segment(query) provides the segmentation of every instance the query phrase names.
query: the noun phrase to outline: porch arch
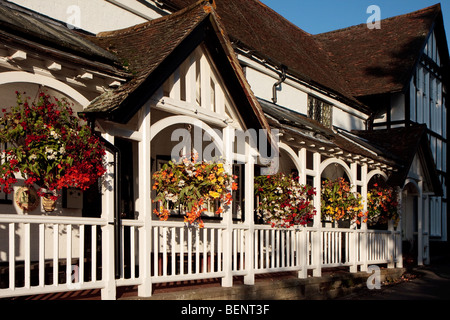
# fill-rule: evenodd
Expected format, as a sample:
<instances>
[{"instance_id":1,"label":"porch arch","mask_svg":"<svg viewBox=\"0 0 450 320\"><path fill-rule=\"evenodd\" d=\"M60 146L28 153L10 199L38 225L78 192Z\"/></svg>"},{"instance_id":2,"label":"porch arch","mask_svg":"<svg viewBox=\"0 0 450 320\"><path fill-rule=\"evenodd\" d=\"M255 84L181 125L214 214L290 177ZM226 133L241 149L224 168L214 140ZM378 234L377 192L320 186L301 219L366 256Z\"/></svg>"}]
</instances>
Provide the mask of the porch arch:
<instances>
[{"instance_id":1,"label":"porch arch","mask_svg":"<svg viewBox=\"0 0 450 320\"><path fill-rule=\"evenodd\" d=\"M302 169L301 161L298 156L290 146L282 142L280 142L279 145L279 149L285 151L289 157L293 162L297 170L298 170L299 176L302 176L304 173Z\"/></svg>"},{"instance_id":2,"label":"porch arch","mask_svg":"<svg viewBox=\"0 0 450 320\"><path fill-rule=\"evenodd\" d=\"M7 72L0 73L0 85L4 84L19 83L29 83L46 86L62 93L75 101L85 108L90 104L90 101L80 93L68 85L56 79L47 77L46 76L20 71L11 71Z\"/></svg>"},{"instance_id":3,"label":"porch arch","mask_svg":"<svg viewBox=\"0 0 450 320\"><path fill-rule=\"evenodd\" d=\"M382 176L385 180L386 182L388 179L388 177L386 173L378 169L370 171L367 175L366 183L368 184L372 178L376 175L378 175Z\"/></svg>"},{"instance_id":4,"label":"porch arch","mask_svg":"<svg viewBox=\"0 0 450 320\"><path fill-rule=\"evenodd\" d=\"M342 167L349 178L350 180L350 184L354 184L355 180L355 177L352 175L350 167L342 160L341 159L329 158L322 162L320 166L320 175L322 175L322 174L327 167L332 164L338 164Z\"/></svg>"},{"instance_id":5,"label":"porch arch","mask_svg":"<svg viewBox=\"0 0 450 320\"><path fill-rule=\"evenodd\" d=\"M211 137L213 141L217 146L223 155L223 139L218 135L216 131L207 124L199 119L188 116L169 116L171 117L164 118L151 125L150 140L151 142L155 136L165 129L173 125L182 124L189 124L197 127L207 132Z\"/></svg>"}]
</instances>

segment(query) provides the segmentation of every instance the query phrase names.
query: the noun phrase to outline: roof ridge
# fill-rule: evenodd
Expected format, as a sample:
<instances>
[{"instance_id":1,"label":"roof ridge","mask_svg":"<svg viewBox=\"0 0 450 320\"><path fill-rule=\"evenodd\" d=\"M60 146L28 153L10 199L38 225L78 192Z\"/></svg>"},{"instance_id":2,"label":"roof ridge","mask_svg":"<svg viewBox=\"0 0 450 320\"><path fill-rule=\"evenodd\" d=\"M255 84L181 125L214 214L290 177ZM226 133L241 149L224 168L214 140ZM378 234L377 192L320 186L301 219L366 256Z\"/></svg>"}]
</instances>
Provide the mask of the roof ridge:
<instances>
[{"instance_id":1,"label":"roof ridge","mask_svg":"<svg viewBox=\"0 0 450 320\"><path fill-rule=\"evenodd\" d=\"M138 24L133 26L120 29L116 30L99 32L95 37L101 38L114 37L120 35L126 35L126 34L138 32L146 30L148 27L153 26L157 24L162 23L168 20L175 19L180 16L192 10L197 9L201 7L207 14L213 10L214 4L207 0L199 0L194 3L182 9L168 15Z\"/></svg>"},{"instance_id":2,"label":"roof ridge","mask_svg":"<svg viewBox=\"0 0 450 320\"><path fill-rule=\"evenodd\" d=\"M434 10L439 9L436 11L436 15L443 10L440 3L437 3L437 4L421 9L411 12L382 19L381 22L386 21L415 16ZM333 30L326 32L320 33L313 35L313 37L317 37L324 36L336 33L347 31L352 29L356 29L362 26L366 26L368 24L366 23L361 23L356 25L355 25Z\"/></svg>"}]
</instances>

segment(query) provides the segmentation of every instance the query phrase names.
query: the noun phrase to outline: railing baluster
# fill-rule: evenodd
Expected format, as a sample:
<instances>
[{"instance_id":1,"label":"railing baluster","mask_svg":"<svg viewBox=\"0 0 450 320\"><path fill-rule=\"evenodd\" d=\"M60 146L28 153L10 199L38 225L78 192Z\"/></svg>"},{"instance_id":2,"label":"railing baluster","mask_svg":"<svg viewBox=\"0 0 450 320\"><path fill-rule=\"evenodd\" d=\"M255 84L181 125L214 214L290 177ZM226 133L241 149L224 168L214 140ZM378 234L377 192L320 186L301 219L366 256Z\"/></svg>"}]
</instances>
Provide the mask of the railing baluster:
<instances>
[{"instance_id":1,"label":"railing baluster","mask_svg":"<svg viewBox=\"0 0 450 320\"><path fill-rule=\"evenodd\" d=\"M210 272L215 272L215 255L216 249L215 251L216 239L216 230L213 228L212 227L210 231L211 237L211 261Z\"/></svg>"},{"instance_id":2,"label":"railing baluster","mask_svg":"<svg viewBox=\"0 0 450 320\"><path fill-rule=\"evenodd\" d=\"M180 228L180 275L181 275L185 274L184 263L184 238L185 230L184 228Z\"/></svg>"},{"instance_id":3,"label":"railing baluster","mask_svg":"<svg viewBox=\"0 0 450 320\"><path fill-rule=\"evenodd\" d=\"M9 288L11 289L15 289L15 249L16 245L15 240L15 223L10 223L9 226Z\"/></svg>"},{"instance_id":4,"label":"railing baluster","mask_svg":"<svg viewBox=\"0 0 450 320\"><path fill-rule=\"evenodd\" d=\"M39 224L39 286L42 287L45 285L45 226L43 223Z\"/></svg>"},{"instance_id":5,"label":"railing baluster","mask_svg":"<svg viewBox=\"0 0 450 320\"><path fill-rule=\"evenodd\" d=\"M219 272L223 271L222 263L223 245L223 231L224 230L220 229L218 231L218 246L217 267L217 271Z\"/></svg>"},{"instance_id":6,"label":"railing baluster","mask_svg":"<svg viewBox=\"0 0 450 320\"><path fill-rule=\"evenodd\" d=\"M208 253L207 246L208 248L208 240L207 231L208 231L205 227L203 230L203 252L202 257L203 255L202 273L207 273Z\"/></svg>"},{"instance_id":7,"label":"railing baluster","mask_svg":"<svg viewBox=\"0 0 450 320\"><path fill-rule=\"evenodd\" d=\"M24 234L25 232L24 241L24 259L25 257L24 266L24 267L25 288L30 288L30 282L31 278L30 273L30 262L31 256L30 258L31 251L30 244L31 246L30 239L30 224L25 222L24 227Z\"/></svg>"},{"instance_id":8,"label":"railing baluster","mask_svg":"<svg viewBox=\"0 0 450 320\"><path fill-rule=\"evenodd\" d=\"M67 223L66 228L66 238L67 236L66 243L66 283L69 284L71 283L72 263L72 225Z\"/></svg>"},{"instance_id":9,"label":"railing baluster","mask_svg":"<svg viewBox=\"0 0 450 320\"><path fill-rule=\"evenodd\" d=\"M135 257L136 256L135 252L135 227L131 225L130 230L130 273L131 279L134 279L135 277L135 269L136 264Z\"/></svg>"},{"instance_id":10,"label":"railing baluster","mask_svg":"<svg viewBox=\"0 0 450 320\"><path fill-rule=\"evenodd\" d=\"M59 263L58 261L59 255L59 224L54 223L53 228L53 285L56 286L58 285Z\"/></svg>"},{"instance_id":11,"label":"railing baluster","mask_svg":"<svg viewBox=\"0 0 450 320\"><path fill-rule=\"evenodd\" d=\"M171 229L171 244L170 248L171 258L171 275L175 275L176 273L176 229L177 228L173 227Z\"/></svg>"},{"instance_id":12,"label":"railing baluster","mask_svg":"<svg viewBox=\"0 0 450 320\"><path fill-rule=\"evenodd\" d=\"M120 237L121 241L120 242L120 257L119 259L120 263L119 267L120 271L120 278L124 278L125 272L125 255L124 257L125 251L125 230L125 226L122 224L120 228Z\"/></svg>"},{"instance_id":13,"label":"railing baluster","mask_svg":"<svg viewBox=\"0 0 450 320\"><path fill-rule=\"evenodd\" d=\"M163 261L162 268L163 268L162 272L163 276L167 276L167 235L168 229L167 227L163 227L162 230L162 251L163 249L162 256Z\"/></svg>"},{"instance_id":14,"label":"railing baluster","mask_svg":"<svg viewBox=\"0 0 450 320\"><path fill-rule=\"evenodd\" d=\"M265 251L265 257L266 263L264 267L267 268L269 268L270 264L270 255L272 254L271 252L274 246L270 247L269 241L270 235L270 231L266 229L263 235L265 248L260 249L263 251Z\"/></svg>"},{"instance_id":15,"label":"railing baluster","mask_svg":"<svg viewBox=\"0 0 450 320\"><path fill-rule=\"evenodd\" d=\"M245 251L244 236L245 238L244 230L239 230L240 240L240 270L244 270L244 249Z\"/></svg>"},{"instance_id":16,"label":"railing baluster","mask_svg":"<svg viewBox=\"0 0 450 320\"><path fill-rule=\"evenodd\" d=\"M195 243L195 258L196 274L200 273L200 249L199 245L200 243L200 232L198 228L196 229L195 238L196 236Z\"/></svg>"},{"instance_id":17,"label":"railing baluster","mask_svg":"<svg viewBox=\"0 0 450 320\"><path fill-rule=\"evenodd\" d=\"M158 227L154 227L153 240L153 244L154 268L154 274L155 276L159 276L159 270L158 266L159 260L159 249L158 245L159 241L158 240L159 234Z\"/></svg>"},{"instance_id":18,"label":"railing baluster","mask_svg":"<svg viewBox=\"0 0 450 320\"><path fill-rule=\"evenodd\" d=\"M91 227L91 261L92 259L91 266L91 280L95 282L96 280L97 282L97 226L93 225Z\"/></svg>"},{"instance_id":19,"label":"railing baluster","mask_svg":"<svg viewBox=\"0 0 450 320\"><path fill-rule=\"evenodd\" d=\"M188 274L192 274L192 253L193 255L192 248L192 228L188 228Z\"/></svg>"},{"instance_id":20,"label":"railing baluster","mask_svg":"<svg viewBox=\"0 0 450 320\"><path fill-rule=\"evenodd\" d=\"M80 224L79 229L79 256L80 254L79 261L78 283L82 284L84 283L84 251L85 231L85 226Z\"/></svg>"}]
</instances>

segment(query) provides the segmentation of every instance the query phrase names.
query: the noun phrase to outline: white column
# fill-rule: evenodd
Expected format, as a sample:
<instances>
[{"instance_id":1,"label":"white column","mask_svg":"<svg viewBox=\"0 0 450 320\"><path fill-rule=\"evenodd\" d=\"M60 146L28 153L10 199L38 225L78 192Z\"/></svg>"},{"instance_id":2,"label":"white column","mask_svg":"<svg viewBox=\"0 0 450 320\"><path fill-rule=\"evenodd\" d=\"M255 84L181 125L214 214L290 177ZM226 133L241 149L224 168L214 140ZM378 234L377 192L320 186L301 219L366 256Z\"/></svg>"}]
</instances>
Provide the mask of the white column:
<instances>
[{"instance_id":1,"label":"white column","mask_svg":"<svg viewBox=\"0 0 450 320\"><path fill-rule=\"evenodd\" d=\"M104 185L102 187L102 219L106 220L107 224L102 227L102 279L106 285L101 291L101 296L102 300L116 300L115 271L115 261L114 257L115 253L114 246L114 195L115 192L114 187L114 175L115 173L112 166L109 166L105 175ZM115 160L113 154L107 152L106 159L107 163L113 163ZM113 144L114 142L114 137L108 134L104 134L104 138L109 142Z\"/></svg>"},{"instance_id":2,"label":"white column","mask_svg":"<svg viewBox=\"0 0 450 320\"><path fill-rule=\"evenodd\" d=\"M299 161L298 161L300 165L299 172L300 170L299 175L300 179L299 180L300 184L305 185L307 181L306 167L307 151L305 148L303 148L299 150L298 155Z\"/></svg>"},{"instance_id":3,"label":"white column","mask_svg":"<svg viewBox=\"0 0 450 320\"><path fill-rule=\"evenodd\" d=\"M254 179L255 151L252 147L251 143L246 143L246 154L245 177L245 222L249 229L245 231L245 267L247 274L244 278L244 284L249 285L254 285L255 281L254 270L254 234L255 230L254 219Z\"/></svg>"},{"instance_id":4,"label":"white column","mask_svg":"<svg viewBox=\"0 0 450 320\"><path fill-rule=\"evenodd\" d=\"M322 228L321 221L321 171L320 173L321 156L319 153L315 152L313 156L313 160L314 182L314 186L316 189L316 194L314 197L314 205L316 210L316 214L313 225L314 229L314 233L312 237L312 263L315 267L313 270L313 276L318 277L322 275L321 269L322 259L321 226Z\"/></svg>"},{"instance_id":5,"label":"white column","mask_svg":"<svg viewBox=\"0 0 450 320\"><path fill-rule=\"evenodd\" d=\"M232 234L233 230L232 213L232 204L228 207L224 208L222 224L224 225L225 229L223 232L223 270L225 275L222 279L222 287L232 287L233 283L232 274ZM224 165L226 172L232 174L233 151L232 147L233 145L234 131L232 127L227 127L223 129L223 134L224 152L223 157L225 161L225 165Z\"/></svg>"},{"instance_id":6,"label":"white column","mask_svg":"<svg viewBox=\"0 0 450 320\"><path fill-rule=\"evenodd\" d=\"M419 181L418 183L419 187L418 204L418 211L417 213L418 217L417 222L418 220L417 233L417 244L418 250L417 263L419 266L423 265L423 252L424 248L423 237L423 228L424 206L423 185L423 181Z\"/></svg>"},{"instance_id":7,"label":"white column","mask_svg":"<svg viewBox=\"0 0 450 320\"><path fill-rule=\"evenodd\" d=\"M397 187L398 203L399 217L399 221L397 227L397 231L396 244L395 242L396 248L396 262L397 260L396 267L399 268L403 268L403 262L402 243L403 239L402 238L402 230L403 208L403 190L399 187Z\"/></svg>"},{"instance_id":8,"label":"white column","mask_svg":"<svg viewBox=\"0 0 450 320\"><path fill-rule=\"evenodd\" d=\"M201 85L201 106L206 109L211 110L211 81L210 68L208 60L205 54L202 54L200 60Z\"/></svg>"},{"instance_id":9,"label":"white column","mask_svg":"<svg viewBox=\"0 0 450 320\"><path fill-rule=\"evenodd\" d=\"M362 262L360 270L361 271L367 272L368 268L367 259L367 249L369 244L368 241L367 229L367 224L363 223L361 226L362 233L360 233L360 242L358 246L358 242L356 249L357 251L359 248L361 262ZM361 175L363 183L362 188L362 196L365 201L364 206L364 210L367 211L367 201L368 185L369 181L367 181L368 166L365 163L361 168Z\"/></svg>"},{"instance_id":10,"label":"white column","mask_svg":"<svg viewBox=\"0 0 450 320\"><path fill-rule=\"evenodd\" d=\"M307 226L301 226L299 230L296 234L297 234L298 248L298 254L299 264L301 264L301 269L298 273L298 277L303 279L307 277L307 267L308 255L307 230ZM300 184L305 185L307 181L306 169L307 153L307 149L303 148L299 150L298 154L300 166L299 179Z\"/></svg>"},{"instance_id":11,"label":"white column","mask_svg":"<svg viewBox=\"0 0 450 320\"><path fill-rule=\"evenodd\" d=\"M138 146L138 152L139 174L138 178L139 182L139 201L138 205L139 215L139 219L144 222L144 226L139 231L139 275L143 282L138 287L138 295L142 297L150 297L152 294L151 269L151 248L152 244L151 239L152 225L151 178L151 152L150 129L151 120L150 105L146 104L141 110L139 115L141 123L139 130L142 138Z\"/></svg>"},{"instance_id":12,"label":"white column","mask_svg":"<svg viewBox=\"0 0 450 320\"><path fill-rule=\"evenodd\" d=\"M433 201L428 194L426 197L424 209L424 232L423 230L424 238L424 250L425 256L424 263L429 265L430 261L430 246L429 242L430 234L430 226L429 222L430 218L430 201Z\"/></svg>"}]
</instances>

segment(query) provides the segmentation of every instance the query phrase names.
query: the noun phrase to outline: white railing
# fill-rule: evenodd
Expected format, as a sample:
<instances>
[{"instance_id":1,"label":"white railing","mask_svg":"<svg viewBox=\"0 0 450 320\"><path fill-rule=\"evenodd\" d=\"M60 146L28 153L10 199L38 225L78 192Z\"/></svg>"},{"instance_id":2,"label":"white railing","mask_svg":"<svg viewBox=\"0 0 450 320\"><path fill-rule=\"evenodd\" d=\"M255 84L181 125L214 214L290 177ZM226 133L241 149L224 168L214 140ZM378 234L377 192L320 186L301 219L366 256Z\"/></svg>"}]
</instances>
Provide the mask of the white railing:
<instances>
[{"instance_id":1,"label":"white railing","mask_svg":"<svg viewBox=\"0 0 450 320\"><path fill-rule=\"evenodd\" d=\"M0 297L40 294L99 288L104 288L101 272L102 261L100 248L102 240L102 230L107 224L105 220L89 218L48 217L25 215L2 215L0 217L0 263L1 269Z\"/></svg>"},{"instance_id":2,"label":"white railing","mask_svg":"<svg viewBox=\"0 0 450 320\"><path fill-rule=\"evenodd\" d=\"M223 234L224 226L219 224L209 223L205 223L204 228L200 229L192 227L188 227L182 222L158 222L153 223L152 230L152 251L151 255L152 275L152 282L155 283L201 279L216 278L224 276L223 264L224 248Z\"/></svg>"},{"instance_id":3,"label":"white railing","mask_svg":"<svg viewBox=\"0 0 450 320\"><path fill-rule=\"evenodd\" d=\"M298 277L307 277L309 269L321 273L322 268L348 267L352 270L371 264L386 264L392 266L397 262L401 246L400 232L371 230L299 227L288 229L274 229L266 225L206 223L203 229L188 227L181 221L152 221L149 227L141 220L121 220L120 249L116 276L111 275L111 268L106 267L114 260L111 232L115 226L102 219L15 215L0 215L0 297L6 297L92 289L114 290L119 286L145 285L144 273L141 267L146 264L143 257L147 251L150 284L217 278L228 279L237 276L253 277L257 274L292 271L298 272ZM151 231L146 244L142 242L141 234L147 228Z\"/></svg>"}]
</instances>

